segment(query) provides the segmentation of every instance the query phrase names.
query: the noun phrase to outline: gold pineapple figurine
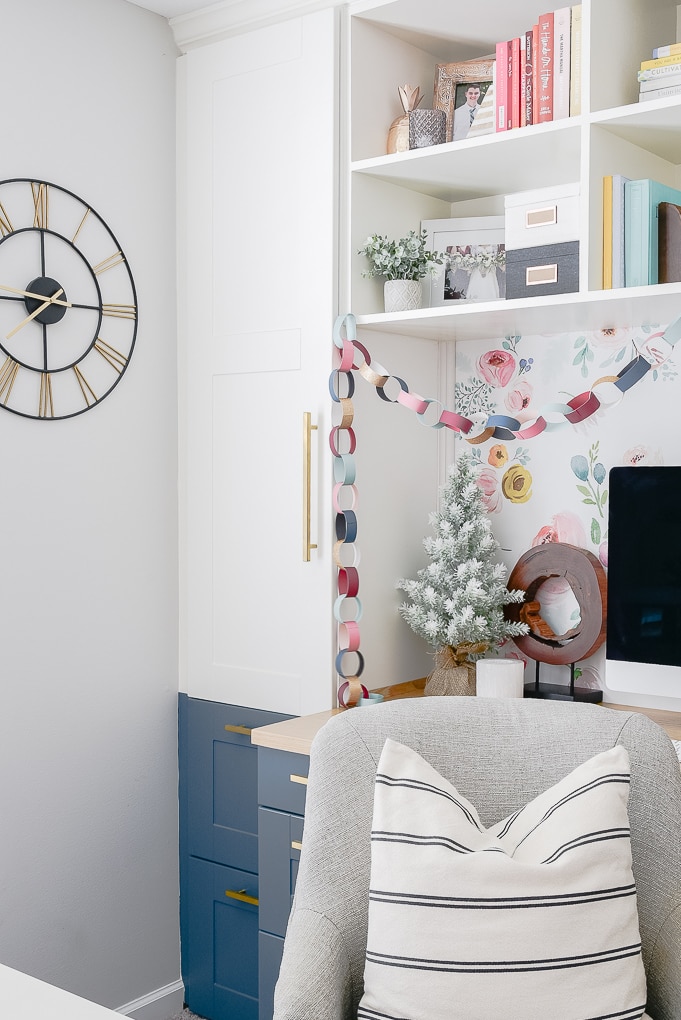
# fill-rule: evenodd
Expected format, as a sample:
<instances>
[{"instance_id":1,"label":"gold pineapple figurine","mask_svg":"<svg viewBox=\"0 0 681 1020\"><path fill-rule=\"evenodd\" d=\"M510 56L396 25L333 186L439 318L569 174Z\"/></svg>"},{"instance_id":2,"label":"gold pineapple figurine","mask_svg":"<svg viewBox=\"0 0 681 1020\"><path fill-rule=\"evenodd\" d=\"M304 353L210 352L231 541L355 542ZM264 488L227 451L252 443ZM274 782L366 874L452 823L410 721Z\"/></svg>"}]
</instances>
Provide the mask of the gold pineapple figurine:
<instances>
[{"instance_id":1,"label":"gold pineapple figurine","mask_svg":"<svg viewBox=\"0 0 681 1020\"><path fill-rule=\"evenodd\" d=\"M423 97L419 86L413 86L408 83L398 87L398 92L404 112L393 121L389 130L386 150L388 154L409 150L409 113L417 108Z\"/></svg>"}]
</instances>

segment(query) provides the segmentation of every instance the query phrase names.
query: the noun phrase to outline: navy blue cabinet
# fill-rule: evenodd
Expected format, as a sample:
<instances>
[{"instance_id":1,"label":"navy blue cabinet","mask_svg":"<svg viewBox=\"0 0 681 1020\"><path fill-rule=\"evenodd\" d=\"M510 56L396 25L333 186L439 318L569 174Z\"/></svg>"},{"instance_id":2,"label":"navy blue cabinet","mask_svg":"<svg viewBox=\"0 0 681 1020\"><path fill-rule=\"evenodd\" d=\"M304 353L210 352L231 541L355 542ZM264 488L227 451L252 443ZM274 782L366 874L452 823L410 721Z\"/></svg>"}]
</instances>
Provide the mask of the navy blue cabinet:
<instances>
[{"instance_id":1,"label":"navy blue cabinet","mask_svg":"<svg viewBox=\"0 0 681 1020\"><path fill-rule=\"evenodd\" d=\"M279 714L202 700L179 694L180 899L181 955L186 1004L195 1012L211 1020L258 1020L259 972L258 777L258 753L250 740L250 729L290 718Z\"/></svg>"},{"instance_id":2,"label":"navy blue cabinet","mask_svg":"<svg viewBox=\"0 0 681 1020\"><path fill-rule=\"evenodd\" d=\"M258 777L259 827L259 879L260 883L259 944L260 962L259 985L259 1020L272 1020L274 990L281 962L284 938L294 892L303 837L303 823L309 759L306 755L260 747Z\"/></svg>"}]
</instances>

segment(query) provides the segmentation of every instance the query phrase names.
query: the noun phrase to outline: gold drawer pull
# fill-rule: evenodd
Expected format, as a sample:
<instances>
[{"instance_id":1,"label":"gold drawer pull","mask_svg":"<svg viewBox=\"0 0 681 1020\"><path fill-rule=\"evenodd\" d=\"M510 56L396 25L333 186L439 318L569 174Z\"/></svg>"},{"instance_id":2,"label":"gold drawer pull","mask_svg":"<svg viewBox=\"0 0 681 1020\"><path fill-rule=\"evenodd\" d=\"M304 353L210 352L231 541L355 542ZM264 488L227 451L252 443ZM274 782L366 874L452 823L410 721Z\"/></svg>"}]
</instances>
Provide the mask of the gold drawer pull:
<instances>
[{"instance_id":1,"label":"gold drawer pull","mask_svg":"<svg viewBox=\"0 0 681 1020\"><path fill-rule=\"evenodd\" d=\"M245 889L237 891L227 889L229 890L225 890L225 896L233 899L253 905L258 906L259 902L258 898L247 895Z\"/></svg>"},{"instance_id":2,"label":"gold drawer pull","mask_svg":"<svg viewBox=\"0 0 681 1020\"><path fill-rule=\"evenodd\" d=\"M308 785L308 778L304 776L296 775L298 774L290 774L290 781L302 785Z\"/></svg>"},{"instance_id":3,"label":"gold drawer pull","mask_svg":"<svg viewBox=\"0 0 681 1020\"><path fill-rule=\"evenodd\" d=\"M302 850L302 842L300 841L292 841L291 844L291 848L298 851Z\"/></svg>"},{"instance_id":4,"label":"gold drawer pull","mask_svg":"<svg viewBox=\"0 0 681 1020\"><path fill-rule=\"evenodd\" d=\"M250 736L252 732L251 728L246 727L241 725L228 725L230 724L224 726L225 731Z\"/></svg>"}]
</instances>

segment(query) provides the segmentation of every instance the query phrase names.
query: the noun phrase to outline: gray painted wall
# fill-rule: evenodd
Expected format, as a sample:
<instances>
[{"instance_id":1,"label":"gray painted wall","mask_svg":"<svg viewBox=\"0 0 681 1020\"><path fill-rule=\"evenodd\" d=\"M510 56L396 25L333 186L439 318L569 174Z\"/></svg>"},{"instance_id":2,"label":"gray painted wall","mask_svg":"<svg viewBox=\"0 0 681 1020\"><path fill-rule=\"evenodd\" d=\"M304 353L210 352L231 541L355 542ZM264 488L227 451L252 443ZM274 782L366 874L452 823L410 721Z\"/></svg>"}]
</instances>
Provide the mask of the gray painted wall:
<instances>
[{"instance_id":1,"label":"gray painted wall","mask_svg":"<svg viewBox=\"0 0 681 1020\"><path fill-rule=\"evenodd\" d=\"M35 176L62 185L86 199L109 224L127 253L138 289L139 323L137 346L126 375L106 401L84 415L61 423L25 420L0 409L0 777L0 961L114 1008L178 980L176 701L177 695L177 456L175 261L175 45L166 20L121 0L2 0L0 179Z\"/></svg>"}]
</instances>

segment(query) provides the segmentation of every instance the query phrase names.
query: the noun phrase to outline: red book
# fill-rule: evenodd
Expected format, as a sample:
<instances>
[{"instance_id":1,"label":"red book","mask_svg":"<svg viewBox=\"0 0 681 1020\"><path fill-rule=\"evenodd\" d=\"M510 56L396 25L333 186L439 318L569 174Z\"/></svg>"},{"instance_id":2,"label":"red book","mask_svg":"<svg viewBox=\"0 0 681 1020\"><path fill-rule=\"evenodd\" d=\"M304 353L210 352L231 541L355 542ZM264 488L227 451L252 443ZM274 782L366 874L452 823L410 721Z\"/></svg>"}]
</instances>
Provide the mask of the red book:
<instances>
[{"instance_id":1,"label":"red book","mask_svg":"<svg viewBox=\"0 0 681 1020\"><path fill-rule=\"evenodd\" d=\"M521 97L521 126L530 125L533 123L533 31L529 30L521 37L524 47L523 55L524 60L523 69L521 73L522 94Z\"/></svg>"},{"instance_id":2,"label":"red book","mask_svg":"<svg viewBox=\"0 0 681 1020\"><path fill-rule=\"evenodd\" d=\"M509 117L508 96L508 41L496 43L495 82L495 131L502 131L507 130Z\"/></svg>"},{"instance_id":3,"label":"red book","mask_svg":"<svg viewBox=\"0 0 681 1020\"><path fill-rule=\"evenodd\" d=\"M538 105L538 119L539 123L553 120L554 49L554 14L552 12L540 16L538 23L539 27L538 36L538 83L539 88Z\"/></svg>"},{"instance_id":4,"label":"red book","mask_svg":"<svg viewBox=\"0 0 681 1020\"><path fill-rule=\"evenodd\" d=\"M520 125L520 78L521 70L520 47L520 38L516 37L510 41L511 55L510 83L511 97L510 105L511 107L511 128L518 128Z\"/></svg>"}]
</instances>

